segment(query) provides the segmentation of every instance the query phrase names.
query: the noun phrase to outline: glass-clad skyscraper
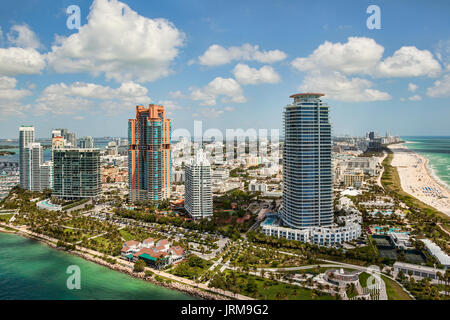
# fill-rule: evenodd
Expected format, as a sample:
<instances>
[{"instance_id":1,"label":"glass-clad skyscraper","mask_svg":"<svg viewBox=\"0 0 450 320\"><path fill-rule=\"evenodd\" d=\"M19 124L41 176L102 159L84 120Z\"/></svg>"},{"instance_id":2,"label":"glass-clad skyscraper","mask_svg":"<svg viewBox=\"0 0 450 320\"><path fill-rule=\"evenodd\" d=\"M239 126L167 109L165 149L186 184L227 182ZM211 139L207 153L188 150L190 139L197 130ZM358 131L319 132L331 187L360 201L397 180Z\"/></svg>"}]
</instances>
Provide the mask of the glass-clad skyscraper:
<instances>
[{"instance_id":1,"label":"glass-clad skyscraper","mask_svg":"<svg viewBox=\"0 0 450 320\"><path fill-rule=\"evenodd\" d=\"M31 154L28 148L34 141L35 134L35 130L33 126L21 126L19 129L19 158L20 186L21 188L31 190L32 186L32 163Z\"/></svg>"},{"instance_id":2,"label":"glass-clad skyscraper","mask_svg":"<svg viewBox=\"0 0 450 320\"><path fill-rule=\"evenodd\" d=\"M171 153L170 155L171 124L170 119L165 118L165 111L163 106L151 104L148 108L141 106L136 106L136 118L128 120L128 134L129 146L128 155L129 177L129 196L131 201L151 200L155 201L159 201L170 197Z\"/></svg>"},{"instance_id":3,"label":"glass-clad skyscraper","mask_svg":"<svg viewBox=\"0 0 450 320\"><path fill-rule=\"evenodd\" d=\"M294 99L293 103L285 107L284 116L283 178L283 193L281 219L286 226L296 228L331 225L333 221L332 186L331 147L331 125L329 121L329 106L322 102L320 98L324 94L316 93L303 93L289 96Z\"/></svg>"},{"instance_id":4,"label":"glass-clad skyscraper","mask_svg":"<svg viewBox=\"0 0 450 320\"><path fill-rule=\"evenodd\" d=\"M90 198L94 198L100 195L101 191L100 151L99 149L63 148L65 149L54 149L53 177L53 195L57 197L68 199Z\"/></svg>"}]
</instances>

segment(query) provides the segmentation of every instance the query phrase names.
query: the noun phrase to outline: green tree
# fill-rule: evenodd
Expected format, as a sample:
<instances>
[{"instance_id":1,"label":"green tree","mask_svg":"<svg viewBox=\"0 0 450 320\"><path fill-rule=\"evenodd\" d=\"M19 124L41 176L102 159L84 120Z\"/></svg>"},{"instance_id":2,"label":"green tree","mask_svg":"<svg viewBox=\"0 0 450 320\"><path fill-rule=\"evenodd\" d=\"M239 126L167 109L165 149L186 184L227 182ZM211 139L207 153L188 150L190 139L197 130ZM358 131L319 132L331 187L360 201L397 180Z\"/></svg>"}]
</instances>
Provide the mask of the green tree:
<instances>
[{"instance_id":1,"label":"green tree","mask_svg":"<svg viewBox=\"0 0 450 320\"><path fill-rule=\"evenodd\" d=\"M134 271L137 272L143 272L145 270L146 264L144 260L139 260L134 263Z\"/></svg>"}]
</instances>

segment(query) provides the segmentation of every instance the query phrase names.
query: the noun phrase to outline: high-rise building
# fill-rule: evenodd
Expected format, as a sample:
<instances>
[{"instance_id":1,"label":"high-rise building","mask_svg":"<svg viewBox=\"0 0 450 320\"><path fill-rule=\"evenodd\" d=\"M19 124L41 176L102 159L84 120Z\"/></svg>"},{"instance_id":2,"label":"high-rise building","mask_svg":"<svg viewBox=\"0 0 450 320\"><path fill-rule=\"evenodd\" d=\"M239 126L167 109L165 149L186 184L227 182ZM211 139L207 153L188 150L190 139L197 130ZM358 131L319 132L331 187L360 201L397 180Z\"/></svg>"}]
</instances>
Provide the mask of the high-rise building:
<instances>
[{"instance_id":1,"label":"high-rise building","mask_svg":"<svg viewBox=\"0 0 450 320\"><path fill-rule=\"evenodd\" d=\"M285 107L284 116L284 135L285 141L283 151L283 193L281 219L286 226L293 228L320 226L327 226L333 224L332 181L331 148L331 125L329 121L329 106L323 103L320 98L325 94L314 93L293 94L289 96L295 99L293 103Z\"/></svg>"},{"instance_id":2,"label":"high-rise building","mask_svg":"<svg viewBox=\"0 0 450 320\"><path fill-rule=\"evenodd\" d=\"M20 186L21 188L31 190L32 178L32 170L31 155L29 151L24 149L28 147L29 144L34 143L35 131L33 126L21 126L19 129L19 160Z\"/></svg>"},{"instance_id":3,"label":"high-rise building","mask_svg":"<svg viewBox=\"0 0 450 320\"><path fill-rule=\"evenodd\" d=\"M94 148L94 141L92 137L90 136L86 136L81 138L78 140L78 147L81 148Z\"/></svg>"},{"instance_id":4,"label":"high-rise building","mask_svg":"<svg viewBox=\"0 0 450 320\"><path fill-rule=\"evenodd\" d=\"M66 148L64 149L54 149L53 174L53 195L57 197L68 199L87 198L93 198L99 196L101 192L100 154L100 149L95 149Z\"/></svg>"},{"instance_id":5,"label":"high-rise building","mask_svg":"<svg viewBox=\"0 0 450 320\"><path fill-rule=\"evenodd\" d=\"M165 119L165 111L163 106L151 104L148 108L141 106L136 106L136 118L128 120L128 132L129 148L128 155L129 177L129 196L131 201L146 200L150 200L159 201L170 197L170 185L171 159L170 148L171 126L170 119Z\"/></svg>"},{"instance_id":6,"label":"high-rise building","mask_svg":"<svg viewBox=\"0 0 450 320\"><path fill-rule=\"evenodd\" d=\"M66 141L65 143L67 147L69 143L71 148L76 148L77 146L75 133L69 132L68 129L62 128L59 129L56 129L52 130L52 138L56 137L57 136L62 136Z\"/></svg>"},{"instance_id":7,"label":"high-rise building","mask_svg":"<svg viewBox=\"0 0 450 320\"><path fill-rule=\"evenodd\" d=\"M40 184L41 178L41 174L40 170L42 162L42 147L40 143L35 142L30 144L25 148L25 150L29 150L31 159L32 177L31 190L34 191L41 191L41 182Z\"/></svg>"},{"instance_id":8,"label":"high-rise building","mask_svg":"<svg viewBox=\"0 0 450 320\"><path fill-rule=\"evenodd\" d=\"M40 191L42 191L46 189L53 189L53 163L52 161L48 161L43 163L40 167L40 174L39 178L40 182Z\"/></svg>"},{"instance_id":9,"label":"high-rise building","mask_svg":"<svg viewBox=\"0 0 450 320\"><path fill-rule=\"evenodd\" d=\"M211 184L211 167L209 162L207 159L205 154L202 149L199 149L191 162L185 166L185 208L191 216L195 219L208 217L213 215L213 204Z\"/></svg>"},{"instance_id":10,"label":"high-rise building","mask_svg":"<svg viewBox=\"0 0 450 320\"><path fill-rule=\"evenodd\" d=\"M76 134L71 132L67 132L67 134L63 137L71 144L69 145L73 148L75 148L77 147L77 143Z\"/></svg>"},{"instance_id":11,"label":"high-rise building","mask_svg":"<svg viewBox=\"0 0 450 320\"><path fill-rule=\"evenodd\" d=\"M43 163L43 150L41 144L34 141L34 127L30 126L23 126L19 128L19 149L20 183L20 187L32 191L41 191L52 188L52 182L51 178L52 174L52 162Z\"/></svg>"},{"instance_id":12,"label":"high-rise building","mask_svg":"<svg viewBox=\"0 0 450 320\"><path fill-rule=\"evenodd\" d=\"M62 132L60 131L63 129L53 129L52 132L52 138L59 136L62 136Z\"/></svg>"}]
</instances>

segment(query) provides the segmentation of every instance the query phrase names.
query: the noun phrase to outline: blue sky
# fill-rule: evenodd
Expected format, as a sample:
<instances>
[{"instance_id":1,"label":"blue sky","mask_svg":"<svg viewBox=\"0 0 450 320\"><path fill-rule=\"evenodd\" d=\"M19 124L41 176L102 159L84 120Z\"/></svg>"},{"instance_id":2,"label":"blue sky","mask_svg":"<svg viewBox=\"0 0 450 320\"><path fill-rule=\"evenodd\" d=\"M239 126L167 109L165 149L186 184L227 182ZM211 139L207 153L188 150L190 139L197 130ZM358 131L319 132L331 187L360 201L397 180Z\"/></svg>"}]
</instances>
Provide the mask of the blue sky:
<instances>
[{"instance_id":1,"label":"blue sky","mask_svg":"<svg viewBox=\"0 0 450 320\"><path fill-rule=\"evenodd\" d=\"M283 107L290 102L289 94L305 91L323 92L325 101L330 103L334 134L361 135L370 130L402 135L450 135L450 27L450 2L446 1L302 1L87 1L23 0L19 2L2 1L0 16L0 138L15 138L21 124L35 124L38 137L48 137L52 128L67 127L79 136L126 136L128 118L134 117L136 104L160 103L166 106L174 128L192 129L194 120L203 120L203 129L210 128L281 128ZM381 29L368 29L366 8L374 3L381 9ZM81 29L68 29L66 8L77 4L81 10Z\"/></svg>"}]
</instances>

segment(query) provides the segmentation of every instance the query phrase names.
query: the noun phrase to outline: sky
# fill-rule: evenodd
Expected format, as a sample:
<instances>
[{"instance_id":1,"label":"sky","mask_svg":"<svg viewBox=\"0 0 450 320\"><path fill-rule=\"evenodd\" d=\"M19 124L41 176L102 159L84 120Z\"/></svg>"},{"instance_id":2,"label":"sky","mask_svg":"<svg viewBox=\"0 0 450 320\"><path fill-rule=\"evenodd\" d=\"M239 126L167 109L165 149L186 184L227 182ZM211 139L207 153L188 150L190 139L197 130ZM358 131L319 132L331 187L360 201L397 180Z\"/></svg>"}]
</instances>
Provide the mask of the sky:
<instances>
[{"instance_id":1,"label":"sky","mask_svg":"<svg viewBox=\"0 0 450 320\"><path fill-rule=\"evenodd\" d=\"M450 135L450 1L366 1L362 0L272 1L218 1L198 0L182 1L32 0L10 1L1 0L0 23L0 138L17 138L19 125L35 125L37 138L50 137L52 128L66 127L80 136L127 136L127 119L135 117L135 105L161 104L165 106L174 130L184 128L193 132L194 120L202 121L203 129L282 129L282 109L293 100L288 97L297 92L320 92L326 94L322 99L330 105L333 134L363 135L368 131L398 135ZM369 28L367 21L375 12L366 10L372 5L378 5L380 28ZM79 6L80 28L76 27L76 11L66 11L71 6Z\"/></svg>"}]
</instances>

